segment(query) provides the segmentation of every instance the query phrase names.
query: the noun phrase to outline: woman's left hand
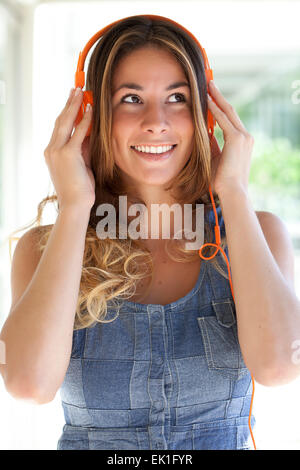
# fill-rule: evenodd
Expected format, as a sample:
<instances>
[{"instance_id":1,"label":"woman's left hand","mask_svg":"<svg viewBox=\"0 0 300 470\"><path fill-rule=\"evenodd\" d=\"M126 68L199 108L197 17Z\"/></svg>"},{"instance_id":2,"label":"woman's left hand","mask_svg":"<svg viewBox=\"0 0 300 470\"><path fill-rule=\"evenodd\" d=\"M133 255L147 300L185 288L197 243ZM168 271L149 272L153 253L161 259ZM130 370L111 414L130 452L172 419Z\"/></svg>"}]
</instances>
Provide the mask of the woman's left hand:
<instances>
[{"instance_id":1,"label":"woman's left hand","mask_svg":"<svg viewBox=\"0 0 300 470\"><path fill-rule=\"evenodd\" d=\"M251 158L254 142L253 136L249 134L232 105L228 103L214 83L210 80L209 85L209 90L212 100L208 99L208 103L209 109L219 125L223 132L224 138L224 145L221 152L214 136L211 144L212 152L212 175L213 182L212 186L218 195L224 190L231 190L238 187L244 189L247 193L251 162Z\"/></svg>"}]
</instances>

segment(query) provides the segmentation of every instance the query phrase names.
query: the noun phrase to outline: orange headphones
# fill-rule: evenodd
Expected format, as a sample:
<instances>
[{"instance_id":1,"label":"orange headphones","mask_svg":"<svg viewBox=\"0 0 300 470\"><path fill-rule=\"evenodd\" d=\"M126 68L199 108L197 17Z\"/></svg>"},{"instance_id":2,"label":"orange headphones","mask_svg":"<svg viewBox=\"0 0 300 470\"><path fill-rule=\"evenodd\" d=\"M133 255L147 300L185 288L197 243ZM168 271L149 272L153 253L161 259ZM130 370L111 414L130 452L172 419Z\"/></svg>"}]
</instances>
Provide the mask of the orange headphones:
<instances>
[{"instance_id":1,"label":"orange headphones","mask_svg":"<svg viewBox=\"0 0 300 470\"><path fill-rule=\"evenodd\" d=\"M202 259L209 260L216 256L219 250L223 253L227 266L232 297L234 298L232 283L229 264L226 254L220 245L221 241L220 228L218 222L218 218L212 193L211 186L209 186L209 192L213 207L215 218L215 228L214 226L216 244L210 243L203 244L199 250L199 255ZM99 38L104 35L107 31L121 20L117 20L97 32L87 43L82 52L80 52L75 75L75 88L79 87L82 89L85 84L85 78L84 65L86 57L90 49ZM208 87L209 81L213 79L213 72L209 65L208 59L205 50L193 34L177 22L166 17L155 15L149 15L145 14L144 16L151 19L160 19L175 25L183 30L196 42L200 49L204 62L204 66L206 77L207 89ZM76 117L74 126L76 127L80 122L83 117L87 105L89 102L93 106L93 97L92 92L84 89L83 94L82 104ZM209 109L208 111L207 118L207 126L210 142L214 139L214 130L216 123L216 121ZM252 382L252 393L249 414L248 424L255 451L256 450L256 446L251 426L251 418L253 401L255 388L253 376L251 374ZM206 246L214 246L217 248L214 254L210 257L205 258L201 253L202 249ZM92 123L91 123L87 132L86 136L89 136L91 131ZM123 18L122 20L135 17L135 16Z\"/></svg>"}]
</instances>

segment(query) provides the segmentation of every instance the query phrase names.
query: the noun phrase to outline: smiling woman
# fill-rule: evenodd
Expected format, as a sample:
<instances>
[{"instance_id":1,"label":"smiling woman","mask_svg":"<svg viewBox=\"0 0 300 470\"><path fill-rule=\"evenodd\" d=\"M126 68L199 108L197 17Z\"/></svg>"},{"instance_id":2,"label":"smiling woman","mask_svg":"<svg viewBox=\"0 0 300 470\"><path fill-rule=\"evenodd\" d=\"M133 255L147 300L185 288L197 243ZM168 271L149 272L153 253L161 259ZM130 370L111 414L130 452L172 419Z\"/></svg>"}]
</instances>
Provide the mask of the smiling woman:
<instances>
[{"instance_id":1,"label":"smiling woman","mask_svg":"<svg viewBox=\"0 0 300 470\"><path fill-rule=\"evenodd\" d=\"M214 194L217 210L213 213L209 190L212 181L210 136L208 131L207 72L199 45L183 28L161 17L152 18L143 15L122 19L107 29L91 55L87 76L87 88L93 96L93 112L87 112L72 134L74 121L82 105L82 93L71 95L56 122L45 156L57 194L42 201L38 209L38 223L46 201L58 200L59 214L55 226L41 226L25 234L16 247L13 266L13 307L0 338L7 343L8 367L2 372L12 395L34 398L39 404L51 401L59 388L66 421L57 449L250 449L248 419L255 423L251 411L251 376L239 345L237 314L221 251L206 247L208 257L200 258L198 250L187 250L175 239L168 240L175 253L169 252L164 237L149 241L120 236L121 214L118 208L119 196L127 195L128 204L141 203L148 208L157 203L191 205L196 216L197 204L204 205L204 240L214 242L212 226L215 217L219 220L221 246L228 257L225 227L218 196ZM117 238L98 239L97 234L98 206L106 203L115 206L117 218ZM171 151L163 146L176 145ZM91 122L91 135L86 137ZM157 150L154 158L148 155ZM23 333L30 330L29 338Z\"/></svg>"}]
</instances>

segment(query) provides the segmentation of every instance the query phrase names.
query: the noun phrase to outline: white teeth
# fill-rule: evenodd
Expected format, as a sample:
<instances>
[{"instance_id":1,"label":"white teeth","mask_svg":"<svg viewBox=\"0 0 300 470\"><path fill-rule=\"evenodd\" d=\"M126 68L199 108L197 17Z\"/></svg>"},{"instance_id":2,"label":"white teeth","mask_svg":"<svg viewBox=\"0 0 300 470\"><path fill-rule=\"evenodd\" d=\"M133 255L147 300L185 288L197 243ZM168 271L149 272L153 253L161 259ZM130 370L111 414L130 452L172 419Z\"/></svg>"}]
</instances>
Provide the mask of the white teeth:
<instances>
[{"instance_id":1,"label":"white teeth","mask_svg":"<svg viewBox=\"0 0 300 470\"><path fill-rule=\"evenodd\" d=\"M149 146L135 146L133 147L139 151L149 153L156 153L154 154L162 153L166 152L173 148L172 144L171 146L161 146L157 147Z\"/></svg>"}]
</instances>

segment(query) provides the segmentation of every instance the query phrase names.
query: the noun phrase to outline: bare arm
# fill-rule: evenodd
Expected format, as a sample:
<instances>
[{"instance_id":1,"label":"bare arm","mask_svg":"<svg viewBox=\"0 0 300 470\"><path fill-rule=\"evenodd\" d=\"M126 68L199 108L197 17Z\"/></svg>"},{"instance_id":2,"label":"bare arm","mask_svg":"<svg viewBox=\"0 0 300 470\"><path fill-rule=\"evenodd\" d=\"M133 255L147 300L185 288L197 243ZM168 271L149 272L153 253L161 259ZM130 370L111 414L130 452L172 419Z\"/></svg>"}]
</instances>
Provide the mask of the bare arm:
<instances>
[{"instance_id":1,"label":"bare arm","mask_svg":"<svg viewBox=\"0 0 300 470\"><path fill-rule=\"evenodd\" d=\"M34 229L26 233L19 241L14 252L11 278L12 288L12 306L8 317L1 331L0 338L5 344L6 352L6 364L0 366L0 370L9 393L16 398L33 400L38 403L45 403L53 399L63 380L67 369L71 353L73 328L81 276L85 239L89 219L90 207L79 207L64 208L59 214L53 227L43 254L38 261L34 242L36 238ZM29 283L25 289L24 282Z\"/></svg>"},{"instance_id":2,"label":"bare arm","mask_svg":"<svg viewBox=\"0 0 300 470\"><path fill-rule=\"evenodd\" d=\"M264 219L259 220L254 211L247 192L240 188L236 188L232 185L232 189L220 192L220 199L225 223L232 274L232 281L237 313L238 334L242 352L247 366L252 372L257 382L267 386L283 385L290 382L299 376L300 370L299 363L292 362L293 346L300 336L300 303L296 295L294 287L294 264L292 243L284 226L278 217L270 213L266 213Z\"/></svg>"},{"instance_id":3,"label":"bare arm","mask_svg":"<svg viewBox=\"0 0 300 470\"><path fill-rule=\"evenodd\" d=\"M95 179L92 171L87 132L91 122L92 112L88 110L72 131L83 97L81 89L78 94L71 92L62 111L57 118L50 141L44 152L45 160L57 194L60 211L41 258L36 248L36 228L26 233L19 241L14 253L11 279L12 283L12 303L9 315L0 334L0 340L5 344L6 356L6 364L1 366L0 370L9 393L17 398L33 400L38 403L45 403L53 399L64 378L69 361L71 350L73 329L80 284L86 233L91 209L95 200Z\"/></svg>"}]
</instances>

